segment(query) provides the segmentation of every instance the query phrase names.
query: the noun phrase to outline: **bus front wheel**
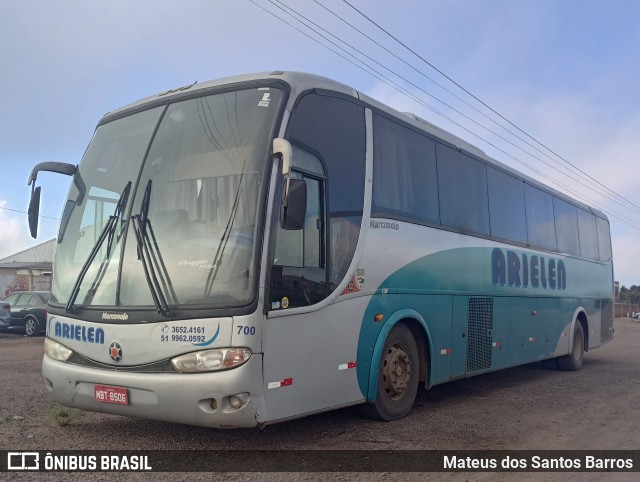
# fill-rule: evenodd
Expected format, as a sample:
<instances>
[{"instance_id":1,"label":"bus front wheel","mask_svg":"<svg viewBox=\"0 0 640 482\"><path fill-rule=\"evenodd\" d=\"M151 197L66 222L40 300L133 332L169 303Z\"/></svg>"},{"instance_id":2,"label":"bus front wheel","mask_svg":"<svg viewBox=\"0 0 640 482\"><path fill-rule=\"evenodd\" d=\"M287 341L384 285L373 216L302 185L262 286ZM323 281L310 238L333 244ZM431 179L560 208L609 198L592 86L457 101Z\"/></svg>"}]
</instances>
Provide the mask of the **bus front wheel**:
<instances>
[{"instance_id":1,"label":"bus front wheel","mask_svg":"<svg viewBox=\"0 0 640 482\"><path fill-rule=\"evenodd\" d=\"M559 369L567 371L577 371L582 367L584 356L584 335L582 326L580 322L576 320L573 336L573 344L571 353L567 355L558 358L557 360Z\"/></svg>"},{"instance_id":2,"label":"bus front wheel","mask_svg":"<svg viewBox=\"0 0 640 482\"><path fill-rule=\"evenodd\" d=\"M398 420L406 416L414 404L419 384L419 357L417 344L410 329L404 323L399 323L391 331L385 341L378 373L376 397L375 401L362 406L362 411L365 416L379 420L390 421Z\"/></svg>"}]
</instances>

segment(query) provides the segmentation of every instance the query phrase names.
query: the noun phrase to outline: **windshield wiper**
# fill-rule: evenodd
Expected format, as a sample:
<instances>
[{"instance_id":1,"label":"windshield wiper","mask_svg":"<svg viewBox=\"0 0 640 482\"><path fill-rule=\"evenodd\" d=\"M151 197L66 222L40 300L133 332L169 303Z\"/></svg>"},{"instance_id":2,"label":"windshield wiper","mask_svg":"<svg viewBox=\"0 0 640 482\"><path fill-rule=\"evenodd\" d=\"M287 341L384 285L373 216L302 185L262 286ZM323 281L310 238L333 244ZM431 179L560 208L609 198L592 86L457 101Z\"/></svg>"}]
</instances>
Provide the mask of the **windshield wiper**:
<instances>
[{"instance_id":1,"label":"windshield wiper","mask_svg":"<svg viewBox=\"0 0 640 482\"><path fill-rule=\"evenodd\" d=\"M171 318L174 314L170 309L165 293L171 298L170 302L176 304L177 298L172 283L157 242L148 214L152 184L150 179L147 184L142 202L140 213L132 217L134 230L136 236L138 252L138 258L142 263L145 277L158 313Z\"/></svg>"},{"instance_id":2,"label":"windshield wiper","mask_svg":"<svg viewBox=\"0 0 640 482\"><path fill-rule=\"evenodd\" d=\"M230 216L224 231L209 272L205 287L204 295L205 299L209 297L222 262L222 257L227 245L238 209L242 184L245 172L246 159L245 158L240 176L239 183L236 193Z\"/></svg>"},{"instance_id":3,"label":"windshield wiper","mask_svg":"<svg viewBox=\"0 0 640 482\"><path fill-rule=\"evenodd\" d=\"M91 299L103 278L110 260L111 249L118 221L121 220L128 200L132 182L129 181L122 192L119 199L113 214L109 218L92 249L87 259L83 265L74 285L70 296L65 308L67 313L72 312L83 281L90 267L101 248L105 240L108 239L106 258L102 262L94 282L85 299Z\"/></svg>"}]
</instances>

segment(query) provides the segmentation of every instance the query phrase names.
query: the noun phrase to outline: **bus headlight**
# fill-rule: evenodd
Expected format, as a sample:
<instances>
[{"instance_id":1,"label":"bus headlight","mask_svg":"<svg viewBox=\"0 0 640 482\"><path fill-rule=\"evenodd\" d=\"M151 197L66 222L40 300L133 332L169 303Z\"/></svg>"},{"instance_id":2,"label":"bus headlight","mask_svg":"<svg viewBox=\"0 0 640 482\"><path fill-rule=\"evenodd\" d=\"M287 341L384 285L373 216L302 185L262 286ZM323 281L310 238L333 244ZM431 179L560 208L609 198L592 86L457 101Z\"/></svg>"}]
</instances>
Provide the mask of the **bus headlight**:
<instances>
[{"instance_id":1,"label":"bus headlight","mask_svg":"<svg viewBox=\"0 0 640 482\"><path fill-rule=\"evenodd\" d=\"M217 349L207 350L185 354L172 359L171 361L175 369L181 372L190 373L224 370L237 367L247 362L251 356L251 351L246 348L228 348L226 349Z\"/></svg>"},{"instance_id":2,"label":"bus headlight","mask_svg":"<svg viewBox=\"0 0 640 482\"><path fill-rule=\"evenodd\" d=\"M73 351L65 346L49 338L45 338L44 345L44 351L47 356L55 360L60 361L66 361L72 355Z\"/></svg>"}]
</instances>

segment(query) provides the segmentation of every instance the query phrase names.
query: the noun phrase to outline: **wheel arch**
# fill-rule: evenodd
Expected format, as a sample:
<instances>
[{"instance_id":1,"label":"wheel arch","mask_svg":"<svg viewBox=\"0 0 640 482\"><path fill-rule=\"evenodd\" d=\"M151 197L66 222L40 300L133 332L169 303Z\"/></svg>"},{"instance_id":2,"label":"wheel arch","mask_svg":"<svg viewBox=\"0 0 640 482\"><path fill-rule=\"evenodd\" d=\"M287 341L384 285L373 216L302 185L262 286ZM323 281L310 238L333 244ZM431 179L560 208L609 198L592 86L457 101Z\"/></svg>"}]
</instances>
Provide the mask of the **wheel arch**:
<instances>
[{"instance_id":1,"label":"wheel arch","mask_svg":"<svg viewBox=\"0 0 640 482\"><path fill-rule=\"evenodd\" d=\"M424 383L426 388L431 387L431 372L433 348L429 331L427 324L423 317L416 311L411 309L403 309L394 313L388 318L378 336L374 347L369 374L368 392L366 397L367 401L371 403L375 401L377 391L378 375L383 350L386 339L391 330L399 323L404 323L410 330L415 340L418 347L419 359L420 367L419 380Z\"/></svg>"},{"instance_id":2,"label":"wheel arch","mask_svg":"<svg viewBox=\"0 0 640 482\"><path fill-rule=\"evenodd\" d=\"M584 350L586 353L589 349L589 330L588 319L585 311L582 310L577 314L575 323L580 323L582 327L584 340ZM572 338L574 332L572 329ZM570 341L573 343L573 340Z\"/></svg>"},{"instance_id":3,"label":"wheel arch","mask_svg":"<svg viewBox=\"0 0 640 482\"><path fill-rule=\"evenodd\" d=\"M587 315L584 307L580 306L574 311L574 313L569 333L569 345L570 349L569 353L570 355L573 345L573 341L575 330L575 326L579 323L582 328L584 340L584 350L586 353L589 349L589 324Z\"/></svg>"}]
</instances>

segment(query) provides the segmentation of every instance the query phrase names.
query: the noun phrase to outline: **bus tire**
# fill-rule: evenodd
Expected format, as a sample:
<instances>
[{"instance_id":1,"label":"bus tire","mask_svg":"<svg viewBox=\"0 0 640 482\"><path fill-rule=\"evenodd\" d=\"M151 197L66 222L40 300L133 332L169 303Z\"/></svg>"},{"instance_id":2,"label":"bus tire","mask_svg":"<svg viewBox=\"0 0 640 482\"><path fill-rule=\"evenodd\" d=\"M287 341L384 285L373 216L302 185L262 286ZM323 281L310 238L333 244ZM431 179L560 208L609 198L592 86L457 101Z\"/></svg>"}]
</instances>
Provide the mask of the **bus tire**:
<instances>
[{"instance_id":1,"label":"bus tire","mask_svg":"<svg viewBox=\"0 0 640 482\"><path fill-rule=\"evenodd\" d=\"M582 367L584 356L584 335L582 325L579 321L576 321L573 337L573 346L570 354L557 358L559 369L566 371L577 371Z\"/></svg>"},{"instance_id":2,"label":"bus tire","mask_svg":"<svg viewBox=\"0 0 640 482\"><path fill-rule=\"evenodd\" d=\"M362 405L362 413L367 417L385 421L394 421L403 418L410 412L415 400L419 384L419 354L416 342L410 329L404 323L398 323L391 331L385 340L380 365L378 369L378 379L375 402Z\"/></svg>"}]
</instances>

